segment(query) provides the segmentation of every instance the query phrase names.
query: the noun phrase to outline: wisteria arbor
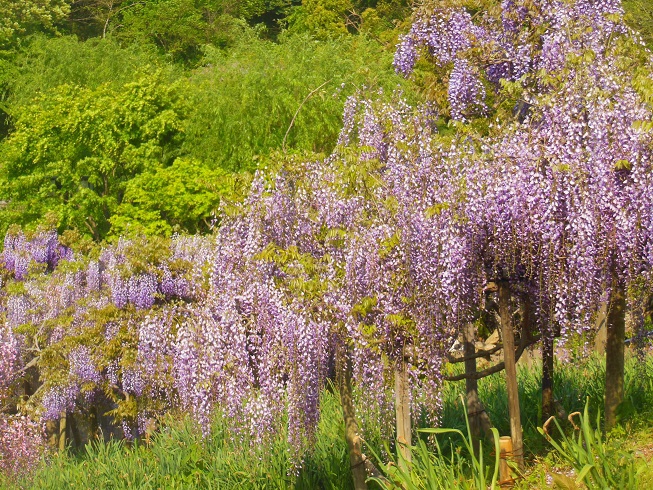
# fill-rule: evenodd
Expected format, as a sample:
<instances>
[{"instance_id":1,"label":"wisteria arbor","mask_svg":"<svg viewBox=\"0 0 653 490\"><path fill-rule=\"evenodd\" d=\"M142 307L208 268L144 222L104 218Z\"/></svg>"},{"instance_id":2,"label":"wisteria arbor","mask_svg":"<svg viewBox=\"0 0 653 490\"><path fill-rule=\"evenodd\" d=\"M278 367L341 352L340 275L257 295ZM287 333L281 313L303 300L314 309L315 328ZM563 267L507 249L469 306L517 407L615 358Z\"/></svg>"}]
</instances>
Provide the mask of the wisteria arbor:
<instances>
[{"instance_id":1,"label":"wisteria arbor","mask_svg":"<svg viewBox=\"0 0 653 490\"><path fill-rule=\"evenodd\" d=\"M601 303L609 303L606 426L612 426L623 391L624 308L636 311L651 293L653 261L653 126L650 58L623 23L619 1L506 0L486 3L472 15L459 1L428 3L415 13L414 26L398 47L395 66L408 75L418 64L444 87L429 102L413 108L396 95L393 104L359 96L348 100L338 148L324 161L303 163L291 159L272 171L256 175L247 201L224 215L214 237L177 237L171 241L120 242L88 256L74 255L51 233L27 239L20 233L8 235L3 253L0 394L19 394L17 383L36 370L40 382L22 389L30 407L44 419L64 420L68 413L109 409L128 437L144 431L149 419L177 407L191 412L206 431L216 411L231 421L235 434L246 432L260 442L279 429L284 412L297 464L311 443L319 417L320 393L333 378L340 392L356 488L366 487L361 443L361 416L383 424L390 438L394 405L398 440L410 444L410 408L423 407L436 416L447 349L462 332L471 344L470 325L477 319L489 290L495 288L502 323L504 363L477 374L473 347L465 352L470 392L479 377L506 368L516 451L521 452L515 362L524 345L542 339L545 385L552 375L553 338L587 330ZM520 328L513 329L513 305L521 306ZM547 388L544 411L551 411L552 390ZM515 329L520 346L511 346Z\"/></svg>"},{"instance_id":2,"label":"wisteria arbor","mask_svg":"<svg viewBox=\"0 0 653 490\"><path fill-rule=\"evenodd\" d=\"M544 381L544 413L552 414L551 376L553 359L552 336L587 330L601 303L609 302L606 392L606 427L614 425L617 407L623 396L623 369L624 313L627 292L633 310L650 294L651 248L651 85L645 74L651 67L650 53L636 48L637 38L624 24L620 1L503 1L501 5L491 2L473 16L457 2L429 3L416 14L415 24L396 52L396 69L409 74L420 55L433 59L434 73L444 81L449 117L482 129L465 133L464 152L456 158L465 159L465 223L478 261L484 266L485 280L498 282L500 305L520 290L526 297L532 320L543 338ZM509 390L509 395L516 400L516 382ZM502 323L510 320L503 313Z\"/></svg>"}]
</instances>

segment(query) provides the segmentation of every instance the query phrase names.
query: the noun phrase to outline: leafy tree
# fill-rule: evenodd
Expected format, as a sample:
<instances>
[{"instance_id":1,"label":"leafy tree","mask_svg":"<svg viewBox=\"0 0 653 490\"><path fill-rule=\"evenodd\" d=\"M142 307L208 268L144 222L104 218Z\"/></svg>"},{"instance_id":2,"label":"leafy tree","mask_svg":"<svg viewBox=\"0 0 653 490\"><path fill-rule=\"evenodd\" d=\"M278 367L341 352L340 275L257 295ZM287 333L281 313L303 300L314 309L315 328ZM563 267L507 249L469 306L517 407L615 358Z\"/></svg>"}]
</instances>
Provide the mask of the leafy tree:
<instances>
[{"instance_id":1,"label":"leafy tree","mask_svg":"<svg viewBox=\"0 0 653 490\"><path fill-rule=\"evenodd\" d=\"M290 32L310 33L319 39L328 39L359 31L370 33L387 41L392 41L392 45L396 44L396 32L387 36L386 32L392 32L397 22L407 19L411 12L409 0L303 0L301 6L294 9L286 19Z\"/></svg>"},{"instance_id":2,"label":"leafy tree","mask_svg":"<svg viewBox=\"0 0 653 490\"><path fill-rule=\"evenodd\" d=\"M396 46L398 34L397 28L409 28L402 25L409 20L411 11L411 2L407 0L381 0L379 1L357 1L355 6L360 15L360 31L377 38L385 44L392 47Z\"/></svg>"},{"instance_id":3,"label":"leafy tree","mask_svg":"<svg viewBox=\"0 0 653 490\"><path fill-rule=\"evenodd\" d=\"M388 94L403 80L393 73L390 57L377 42L359 36L324 42L289 35L278 44L258 39L250 33L229 50L206 48L202 66L184 76L180 68L162 62L154 50L135 45L121 47L114 36L81 42L71 35L57 38L33 37L13 64L7 64L5 106L13 123L0 161L7 186L0 197L6 203L0 211L1 230L13 222L31 226L41 221L44 210L54 209L59 229L77 228L97 238L132 233L204 232L220 194L231 191L227 172L256 169L273 151L329 152L335 144L341 122L344 100L362 84L374 89L384 88ZM152 94L168 94L175 99L173 137L142 136L143 127L161 120L172 104L161 100L139 107L128 95L130 88L142 85L146 79L152 81ZM105 158L117 165L115 174L110 173L107 193L94 182L97 158ZM203 187L182 172L182 164L166 169L178 156L184 156L183 164L208 183ZM172 192L172 187L190 192L157 204L158 193ZM375 73L368 68L370 60L385 68ZM130 118L137 136L128 134L127 122ZM142 172L146 174L131 186L128 182ZM131 153L140 148L147 154L134 157ZM206 189L215 189L219 196L209 197ZM182 205L188 205L188 218L182 216ZM181 111L180 97L189 101ZM47 149L37 155L36 147ZM160 187L165 178L170 186ZM26 196L34 198L33 207ZM181 78L187 83L173 83Z\"/></svg>"},{"instance_id":4,"label":"leafy tree","mask_svg":"<svg viewBox=\"0 0 653 490\"><path fill-rule=\"evenodd\" d=\"M351 23L349 16L353 7L351 0L303 0L301 7L297 7L293 13L288 18L290 32L306 32L310 33L319 39L328 39L348 34L348 27Z\"/></svg>"},{"instance_id":5,"label":"leafy tree","mask_svg":"<svg viewBox=\"0 0 653 490\"><path fill-rule=\"evenodd\" d=\"M3 144L3 159L0 163L4 206L0 213L0 226L4 230L12 223L31 225L38 223L48 210L58 215L59 228L76 228L89 233L96 239L104 237L110 229L109 219L123 198L127 181L144 171L167 165L174 160L180 139L182 107L173 87L163 86L155 76L144 76L137 81L128 83L118 89L105 84L93 89L64 85L45 94L17 115L14 131Z\"/></svg>"},{"instance_id":6,"label":"leafy tree","mask_svg":"<svg viewBox=\"0 0 653 490\"><path fill-rule=\"evenodd\" d=\"M230 4L231 8L228 13L237 17L241 17L249 21L254 19L281 13L285 12L287 8L294 4L300 3L299 0L253 0L235 1L223 0L220 2L224 5Z\"/></svg>"},{"instance_id":7,"label":"leafy tree","mask_svg":"<svg viewBox=\"0 0 653 490\"><path fill-rule=\"evenodd\" d=\"M376 42L357 36L321 42L305 36L286 36L278 43L255 39L243 42L227 51L212 49L207 50L202 69L198 69L186 87L193 111L189 116L183 148L184 154L213 166L226 168L235 171L255 169L261 160L272 151L282 149L315 152L328 152L334 147L341 126L343 106L347 97L364 85L371 90L384 90L387 95L401 85L408 95L411 86L392 72L390 55ZM378 68L374 71L369 68L372 64Z\"/></svg>"},{"instance_id":8,"label":"leafy tree","mask_svg":"<svg viewBox=\"0 0 653 490\"><path fill-rule=\"evenodd\" d=\"M124 11L121 16L119 28L114 28L115 35L124 42L152 43L175 60L190 63L198 61L201 57L204 46L209 44L219 47L225 47L234 44L238 38L247 35L245 21L230 14L246 13L240 8L231 6L229 2L208 0L151 0Z\"/></svg>"},{"instance_id":9,"label":"leafy tree","mask_svg":"<svg viewBox=\"0 0 653 490\"><path fill-rule=\"evenodd\" d=\"M75 36L48 37L44 35L35 35L30 38L29 43L18 52L11 63L6 63L6 74L3 78L6 88L6 104L9 112L20 111L20 107L30 104L34 98L60 86L66 84L92 89L108 83L120 86L135 80L135 73L154 73L158 70L161 79L173 80L176 76L172 68L160 62L154 49L148 49L147 45L130 45L122 48L115 39L92 39L82 42Z\"/></svg>"},{"instance_id":10,"label":"leafy tree","mask_svg":"<svg viewBox=\"0 0 653 490\"><path fill-rule=\"evenodd\" d=\"M78 0L73 5L70 17L71 31L86 36L105 36L113 31L120 30L125 28L130 29L130 25L124 23L125 19L133 19L143 17L146 23L156 18L155 24L149 24L148 28L161 27L160 23L162 19L166 19L170 23L188 16L191 10L196 18L192 22L197 23L198 15L205 22L204 27L211 24L216 18L223 16L250 21L257 19L266 20L275 20L279 17L284 15L286 9L293 3L299 3L299 0L202 0L191 2L174 2L155 0L140 1L136 0ZM180 17L170 10L175 7L181 7ZM162 7L163 11L159 13L155 12L158 7ZM201 33L191 33L193 38Z\"/></svg>"},{"instance_id":11,"label":"leafy tree","mask_svg":"<svg viewBox=\"0 0 653 490\"><path fill-rule=\"evenodd\" d=\"M32 29L40 27L47 29L53 29L56 23L67 16L70 11L70 6L68 1L64 0L3 0L0 4L0 48L7 46L19 36Z\"/></svg>"},{"instance_id":12,"label":"leafy tree","mask_svg":"<svg viewBox=\"0 0 653 490\"><path fill-rule=\"evenodd\" d=\"M169 235L173 232L184 232L188 233L207 232L212 228L212 221L218 213L218 207L222 197L235 197L238 190L238 180L229 173L220 169L211 170L197 161L186 159L178 159L169 167L158 167L140 174L127 183L123 200L110 220L112 226L111 233L114 237L134 235Z\"/></svg>"},{"instance_id":13,"label":"leafy tree","mask_svg":"<svg viewBox=\"0 0 653 490\"><path fill-rule=\"evenodd\" d=\"M71 7L71 12L68 18L68 26L70 33L77 35L84 39L88 39L94 37L100 37L105 38L114 26L115 21L120 19L127 10L140 6L144 2L137 0L76 0Z\"/></svg>"}]
</instances>

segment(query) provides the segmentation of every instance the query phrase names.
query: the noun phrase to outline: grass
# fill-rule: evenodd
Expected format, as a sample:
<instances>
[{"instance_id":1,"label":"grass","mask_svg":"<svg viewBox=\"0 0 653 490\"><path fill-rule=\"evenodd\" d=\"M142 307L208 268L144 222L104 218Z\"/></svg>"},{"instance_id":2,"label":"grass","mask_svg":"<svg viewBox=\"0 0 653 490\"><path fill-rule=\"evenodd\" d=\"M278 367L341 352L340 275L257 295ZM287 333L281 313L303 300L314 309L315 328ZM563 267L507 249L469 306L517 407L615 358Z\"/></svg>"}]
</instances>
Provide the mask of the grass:
<instances>
[{"instance_id":1,"label":"grass","mask_svg":"<svg viewBox=\"0 0 653 490\"><path fill-rule=\"evenodd\" d=\"M594 355L586 359L575 359L570 362L556 362L554 373L554 395L560 406L567 414L578 411L582 412L588 398L590 413L603 412L605 362ZM643 363L633 355L626 359L624 402L620 410L620 420L625 423L627 429L634 429L653 420L653 356L649 355ZM519 397L526 455L532 458L543 453L549 447L536 429L541 425L542 416L541 407L541 365L534 363L532 367L518 366ZM501 435L510 435L506 388L503 372L479 380L479 395L492 422ZM459 394L464 393L465 385L463 381L447 384L443 393L444 407L441 417L441 426L464 430L465 424Z\"/></svg>"},{"instance_id":2,"label":"grass","mask_svg":"<svg viewBox=\"0 0 653 490\"><path fill-rule=\"evenodd\" d=\"M93 444L80 454L68 452L56 454L33 473L31 479L12 483L0 480L0 489L50 489L73 488L118 489L126 488L157 489L197 488L202 489L352 489L347 450L344 440L341 414L337 396L328 390L323 393L322 416L314 446L297 475L292 472L291 451L282 433L266 447L251 446L248 441L233 442L229 428L217 418L211 437L203 439L195 424L187 418L168 421L148 445L142 444L127 445L118 441ZM653 455L653 355L643 363L632 357L627 360L622 425L604 440L606 448L619 448L633 454L639 472L640 484L653 486L653 469L646 465ZM537 430L541 418L540 369L535 366L518 370L525 443L529 464L528 476L521 481L522 488L550 488L548 479L552 473L571 472L571 467L560 455L554 452ZM597 357L571 363L557 363L555 373L555 395L566 412L582 411L587 400L592 423L602 405L604 364ZM502 374L482 379L479 384L480 397L500 434L509 434L505 388ZM464 382L446 385L440 425L467 433L463 407L458 394L464 390ZM440 458L450 458L461 470L452 479L460 478L460 472L469 472L465 488L473 483L472 465L459 459L467 453L462 447L460 435L439 434ZM385 447L379 432L367 436L368 454L391 454L390 448ZM494 448L487 447L485 464L492 465ZM425 447L417 442L422 461L428 463ZM433 459L433 466L447 469L441 460Z\"/></svg>"},{"instance_id":3,"label":"grass","mask_svg":"<svg viewBox=\"0 0 653 490\"><path fill-rule=\"evenodd\" d=\"M348 457L344 436L339 417L339 405L335 396L326 390L323 397L323 410L326 415L319 424L316 443L297 476L292 475L291 451L282 434L273 439L270 446L265 447L252 445L246 440L235 442L229 429L220 419L216 419L211 436L204 440L198 428L189 418L164 421L164 428L154 436L150 445L140 444L127 445L122 441L100 442L87 446L80 455L69 451L55 454L28 479L12 484L0 482L0 488L59 489L65 488L126 489L218 489L245 488L254 490L299 488L304 489L347 489L351 487Z\"/></svg>"}]
</instances>

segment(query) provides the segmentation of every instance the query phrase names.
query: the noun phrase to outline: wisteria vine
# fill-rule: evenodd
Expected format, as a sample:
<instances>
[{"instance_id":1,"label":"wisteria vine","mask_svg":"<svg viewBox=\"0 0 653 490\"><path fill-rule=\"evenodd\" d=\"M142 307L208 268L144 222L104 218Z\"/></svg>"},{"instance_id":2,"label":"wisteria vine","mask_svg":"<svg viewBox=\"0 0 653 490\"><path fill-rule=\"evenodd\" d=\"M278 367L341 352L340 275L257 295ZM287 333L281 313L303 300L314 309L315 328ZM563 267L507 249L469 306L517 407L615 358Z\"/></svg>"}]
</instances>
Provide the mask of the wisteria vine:
<instances>
[{"instance_id":1,"label":"wisteria vine","mask_svg":"<svg viewBox=\"0 0 653 490\"><path fill-rule=\"evenodd\" d=\"M543 335L555 328L564 336L589 328L591 318L616 286L628 290L632 306L653 292L653 114L650 103L631 75L634 61L624 55L623 45L638 45L625 25L619 0L505 0L474 17L461 7L419 9L412 28L397 47L396 69L409 77L420 57L429 58L447 86L445 104L410 105L398 95L391 104L357 95L347 102L338 148L323 161L289 162L276 172L256 174L247 200L235 212L225 213L214 236L120 241L86 257L62 245L55 233L7 235L3 253L0 340L0 402L11 399L16 382L38 354L40 383L28 402L43 420L51 420L104 399L129 438L145 430L149 418L174 409L188 410L207 432L216 411L231 420L235 437L245 433L258 443L279 429L283 419L298 462L312 440L320 417L320 394L334 374L336 353L343 344L352 364L361 416L388 417L392 406L391 381L396 362L408 364L413 403L437 415L445 353L465 324L473 321L489 281L507 281L529 296L535 308L533 324ZM439 134L437 127L454 119L454 136ZM478 131L473 122L480 117L500 120ZM642 59L651 67L650 56L642 48Z\"/></svg>"}]
</instances>

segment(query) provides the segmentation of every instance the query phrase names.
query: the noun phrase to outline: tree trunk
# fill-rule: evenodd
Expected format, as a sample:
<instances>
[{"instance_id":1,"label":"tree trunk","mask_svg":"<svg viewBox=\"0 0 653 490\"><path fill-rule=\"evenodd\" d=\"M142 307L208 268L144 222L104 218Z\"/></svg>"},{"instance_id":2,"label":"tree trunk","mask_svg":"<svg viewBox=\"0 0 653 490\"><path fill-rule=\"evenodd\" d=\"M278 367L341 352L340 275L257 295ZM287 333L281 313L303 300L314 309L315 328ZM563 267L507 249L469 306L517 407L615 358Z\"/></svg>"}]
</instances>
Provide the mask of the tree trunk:
<instances>
[{"instance_id":1,"label":"tree trunk","mask_svg":"<svg viewBox=\"0 0 653 490\"><path fill-rule=\"evenodd\" d=\"M608 304L604 302L600 307L595 321L596 337L595 335L594 348L596 353L600 355L604 355L606 347L606 329Z\"/></svg>"},{"instance_id":2,"label":"tree trunk","mask_svg":"<svg viewBox=\"0 0 653 490\"><path fill-rule=\"evenodd\" d=\"M522 431L518 390L515 355L514 334L510 309L510 300L511 296L509 286L505 280L498 283L499 305L500 318L501 316L503 348L505 368L511 434L513 445L513 458L521 471L524 467L523 452Z\"/></svg>"},{"instance_id":3,"label":"tree trunk","mask_svg":"<svg viewBox=\"0 0 653 490\"><path fill-rule=\"evenodd\" d=\"M626 299L624 288L620 285L616 285L613 290L608 313L606 337L606 367L605 390L605 429L610 430L616 425L618 408L623 401L624 391L624 360L625 338L625 321Z\"/></svg>"},{"instance_id":4,"label":"tree trunk","mask_svg":"<svg viewBox=\"0 0 653 490\"><path fill-rule=\"evenodd\" d=\"M554 372L554 341L553 334L544 332L542 339L542 425L552 416L556 413L554 395L554 382L553 378Z\"/></svg>"},{"instance_id":5,"label":"tree trunk","mask_svg":"<svg viewBox=\"0 0 653 490\"><path fill-rule=\"evenodd\" d=\"M395 404L396 426L397 454L401 453L404 461L399 458L400 464L406 469L406 462L410 463L411 459L411 453L410 449L411 443L411 419L410 406L409 385L408 370L406 364L402 358L397 364L395 368Z\"/></svg>"},{"instance_id":6,"label":"tree trunk","mask_svg":"<svg viewBox=\"0 0 653 490\"><path fill-rule=\"evenodd\" d=\"M478 454L481 438L484 434L488 433L491 427L491 422L480 401L478 394L478 380L472 376L477 372L476 358L474 356L476 352L475 343L475 331L473 323L468 323L463 330L463 349L465 360L466 388L466 394L467 414L474 447L474 451Z\"/></svg>"},{"instance_id":7,"label":"tree trunk","mask_svg":"<svg viewBox=\"0 0 653 490\"><path fill-rule=\"evenodd\" d=\"M59 426L57 422L53 420L48 420L45 424L45 432L48 443L52 448L57 448L59 440Z\"/></svg>"},{"instance_id":8,"label":"tree trunk","mask_svg":"<svg viewBox=\"0 0 653 490\"><path fill-rule=\"evenodd\" d=\"M348 446L350 458L350 463L355 490L367 490L365 461L362 451L362 441L359 435L359 430L355 414L355 409L353 401L352 378L353 376L350 356L349 356L345 346L341 345L338 349L336 366L337 370L337 378L339 389L345 427L345 438Z\"/></svg>"},{"instance_id":9,"label":"tree trunk","mask_svg":"<svg viewBox=\"0 0 653 490\"><path fill-rule=\"evenodd\" d=\"M66 443L67 421L67 412L62 412L60 417L59 424L59 438L58 443L60 452L66 450Z\"/></svg>"}]
</instances>

